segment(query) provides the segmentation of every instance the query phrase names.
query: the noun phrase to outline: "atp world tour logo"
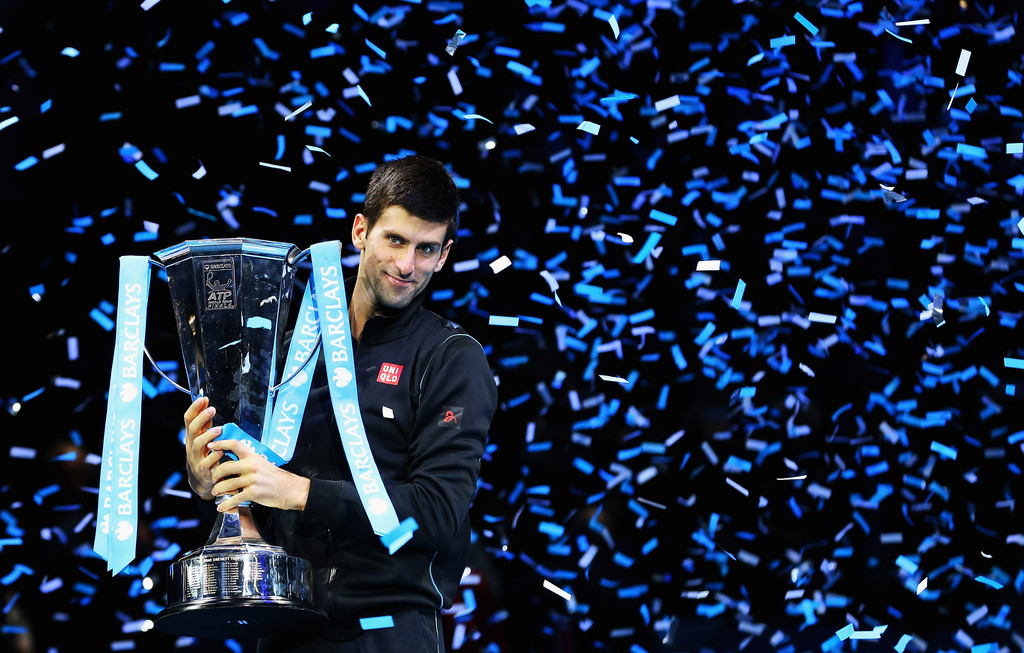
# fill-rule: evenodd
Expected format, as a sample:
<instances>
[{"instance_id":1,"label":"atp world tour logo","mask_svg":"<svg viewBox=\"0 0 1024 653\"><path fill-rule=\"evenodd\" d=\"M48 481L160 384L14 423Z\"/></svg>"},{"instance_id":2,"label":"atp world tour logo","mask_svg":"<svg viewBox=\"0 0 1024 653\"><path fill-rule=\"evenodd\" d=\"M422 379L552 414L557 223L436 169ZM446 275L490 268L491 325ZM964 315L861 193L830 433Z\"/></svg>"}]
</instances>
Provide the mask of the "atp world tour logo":
<instances>
[{"instance_id":1,"label":"atp world tour logo","mask_svg":"<svg viewBox=\"0 0 1024 653\"><path fill-rule=\"evenodd\" d=\"M206 291L206 310L235 310L235 264L232 258L220 258L203 262L204 280Z\"/></svg>"}]
</instances>

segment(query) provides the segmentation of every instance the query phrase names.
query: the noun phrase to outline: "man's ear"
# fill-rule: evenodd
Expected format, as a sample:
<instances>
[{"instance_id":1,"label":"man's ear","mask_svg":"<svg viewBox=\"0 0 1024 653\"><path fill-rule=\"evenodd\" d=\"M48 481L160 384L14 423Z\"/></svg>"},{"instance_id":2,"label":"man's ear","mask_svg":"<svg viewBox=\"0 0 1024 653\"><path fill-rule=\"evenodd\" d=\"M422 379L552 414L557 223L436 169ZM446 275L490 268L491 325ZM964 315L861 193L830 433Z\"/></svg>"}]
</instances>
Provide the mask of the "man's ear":
<instances>
[{"instance_id":1,"label":"man's ear","mask_svg":"<svg viewBox=\"0 0 1024 653\"><path fill-rule=\"evenodd\" d=\"M352 227L351 237L353 245L359 250L363 250L365 247L365 242L367 235L368 228L367 230L368 219L362 214L360 213L355 216Z\"/></svg>"},{"instance_id":2,"label":"man's ear","mask_svg":"<svg viewBox=\"0 0 1024 653\"><path fill-rule=\"evenodd\" d=\"M449 254L450 248L454 241L451 238L442 248L440 257L434 269L435 273L440 271L444 265Z\"/></svg>"}]
</instances>

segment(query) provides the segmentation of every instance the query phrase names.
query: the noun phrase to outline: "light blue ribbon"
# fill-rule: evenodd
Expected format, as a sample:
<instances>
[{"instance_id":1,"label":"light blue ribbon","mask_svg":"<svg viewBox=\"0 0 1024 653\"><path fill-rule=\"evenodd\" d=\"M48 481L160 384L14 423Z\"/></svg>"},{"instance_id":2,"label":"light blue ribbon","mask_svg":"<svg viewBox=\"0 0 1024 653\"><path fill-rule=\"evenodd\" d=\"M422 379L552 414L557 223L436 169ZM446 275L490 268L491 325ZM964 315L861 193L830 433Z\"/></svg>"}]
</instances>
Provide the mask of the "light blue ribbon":
<instances>
[{"instance_id":1,"label":"light blue ribbon","mask_svg":"<svg viewBox=\"0 0 1024 653\"><path fill-rule=\"evenodd\" d=\"M342 273L339 241L328 241L311 246L313 276L318 293L317 307L330 393L340 437L355 487L374 532L379 536L385 536L400 526L392 501L388 495L368 443L359 405L347 300Z\"/></svg>"},{"instance_id":2,"label":"light blue ribbon","mask_svg":"<svg viewBox=\"0 0 1024 653\"><path fill-rule=\"evenodd\" d=\"M317 352L317 339L319 328L314 279L310 279L301 303L298 317L292 336L282 378L286 383L276 391L271 399L272 407L270 418L266 421L261 440L272 452L286 462L292 458L312 382L313 367L305 368L307 363Z\"/></svg>"},{"instance_id":3,"label":"light blue ribbon","mask_svg":"<svg viewBox=\"0 0 1024 653\"><path fill-rule=\"evenodd\" d=\"M103 454L101 464L94 551L107 560L107 570L117 575L135 558L138 524L138 492L141 404L143 392L143 362L150 275L148 256L122 256L120 260L114 355L111 372L105 423Z\"/></svg>"}]
</instances>

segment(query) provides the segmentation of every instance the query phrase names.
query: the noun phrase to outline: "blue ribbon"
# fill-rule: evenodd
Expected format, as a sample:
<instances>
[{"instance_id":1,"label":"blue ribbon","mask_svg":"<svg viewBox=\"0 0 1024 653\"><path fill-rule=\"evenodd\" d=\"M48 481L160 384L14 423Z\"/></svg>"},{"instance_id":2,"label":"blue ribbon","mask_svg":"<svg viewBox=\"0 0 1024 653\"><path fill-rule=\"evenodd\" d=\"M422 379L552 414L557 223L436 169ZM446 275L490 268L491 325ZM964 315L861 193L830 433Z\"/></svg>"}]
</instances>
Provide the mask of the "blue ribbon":
<instances>
[{"instance_id":1,"label":"blue ribbon","mask_svg":"<svg viewBox=\"0 0 1024 653\"><path fill-rule=\"evenodd\" d=\"M222 434L214 440L236 440L257 454L265 458L276 466L284 465L288 461L281 457L272 449L268 447L259 440L255 439L243 430L240 426L233 422L225 423L222 427ZM225 455L233 460L237 460L237 456L226 450Z\"/></svg>"},{"instance_id":2,"label":"blue ribbon","mask_svg":"<svg viewBox=\"0 0 1024 653\"><path fill-rule=\"evenodd\" d=\"M117 575L135 558L138 524L138 491L141 406L144 379L142 375L149 289L149 257L122 256L120 262L114 357L110 377L97 513L98 523L94 541L94 551L107 560L107 570Z\"/></svg>"},{"instance_id":3,"label":"blue ribbon","mask_svg":"<svg viewBox=\"0 0 1024 653\"><path fill-rule=\"evenodd\" d=\"M330 394L342 444L355 487L374 532L379 536L387 535L400 526L392 501L388 495L368 443L359 405L347 300L343 281L339 241L328 241L311 246L313 276L318 293L318 318L321 329Z\"/></svg>"},{"instance_id":4,"label":"blue ribbon","mask_svg":"<svg viewBox=\"0 0 1024 653\"><path fill-rule=\"evenodd\" d=\"M269 419L265 421L265 425L261 440L274 454L286 462L292 458L312 381L312 370L303 369L307 362L315 357L317 336L320 334L315 291L315 281L310 279L301 303L299 314L293 333L283 374L282 381L289 380L271 396L272 408Z\"/></svg>"}]
</instances>

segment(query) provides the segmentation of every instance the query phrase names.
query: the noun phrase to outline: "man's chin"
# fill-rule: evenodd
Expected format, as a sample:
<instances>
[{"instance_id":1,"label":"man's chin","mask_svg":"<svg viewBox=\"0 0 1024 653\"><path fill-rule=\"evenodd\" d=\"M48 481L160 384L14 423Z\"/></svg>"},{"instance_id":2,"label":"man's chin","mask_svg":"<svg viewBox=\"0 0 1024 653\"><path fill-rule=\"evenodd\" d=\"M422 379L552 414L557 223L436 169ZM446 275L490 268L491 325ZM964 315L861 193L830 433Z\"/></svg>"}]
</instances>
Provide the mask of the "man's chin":
<instances>
[{"instance_id":1,"label":"man's chin","mask_svg":"<svg viewBox=\"0 0 1024 653\"><path fill-rule=\"evenodd\" d=\"M378 309L383 314L393 314L401 311L408 307L417 294L414 291L406 295L390 296L386 299L386 303L382 302Z\"/></svg>"}]
</instances>

